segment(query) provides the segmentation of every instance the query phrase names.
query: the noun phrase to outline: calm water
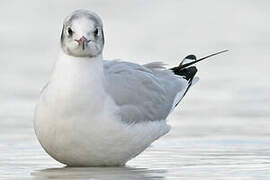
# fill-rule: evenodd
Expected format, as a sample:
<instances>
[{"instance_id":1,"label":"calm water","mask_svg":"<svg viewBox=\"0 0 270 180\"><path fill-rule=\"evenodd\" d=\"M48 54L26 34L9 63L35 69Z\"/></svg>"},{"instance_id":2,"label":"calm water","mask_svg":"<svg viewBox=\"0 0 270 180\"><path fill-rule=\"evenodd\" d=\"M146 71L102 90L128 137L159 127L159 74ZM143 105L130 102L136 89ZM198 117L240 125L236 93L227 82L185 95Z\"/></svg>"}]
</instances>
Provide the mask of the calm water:
<instances>
[{"instance_id":1,"label":"calm water","mask_svg":"<svg viewBox=\"0 0 270 180\"><path fill-rule=\"evenodd\" d=\"M270 173L270 62L270 26L268 22L270 18L270 2L265 0L257 1L236 1L232 0L220 1L208 0L199 2L195 1L180 0L163 1L159 0L151 1L144 1L140 0L129 2L123 0L107 2L102 0L84 1L48 1L40 2L32 0L28 1L4 1L0 1L0 14L1 18L0 35L0 166L0 179L53 179L130 180L201 179L270 179ZM156 60L162 60L170 66L177 64L179 59L190 53L196 53L200 57L224 49L230 49L228 53L217 57L198 65L200 80L190 91L176 111L169 118L169 123L173 127L170 133L157 141L149 148L136 158L127 163L127 167L115 168L67 168L49 157L43 150L35 137L32 125L32 117L35 103L38 98L40 90L48 78L58 51L59 36L61 31L63 18L73 10L80 8L86 8L95 11L103 17L106 40L104 55L108 59L119 58L139 63L144 63Z\"/></svg>"}]
</instances>

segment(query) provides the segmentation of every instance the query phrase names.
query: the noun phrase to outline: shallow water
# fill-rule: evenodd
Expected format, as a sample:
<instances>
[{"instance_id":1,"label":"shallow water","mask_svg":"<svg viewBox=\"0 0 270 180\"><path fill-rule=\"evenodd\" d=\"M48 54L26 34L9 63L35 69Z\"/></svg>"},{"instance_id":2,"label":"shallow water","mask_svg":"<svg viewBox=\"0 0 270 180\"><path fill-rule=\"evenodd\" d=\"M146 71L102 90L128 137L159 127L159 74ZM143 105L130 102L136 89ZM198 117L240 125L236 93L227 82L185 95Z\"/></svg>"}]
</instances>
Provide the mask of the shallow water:
<instances>
[{"instance_id":1,"label":"shallow water","mask_svg":"<svg viewBox=\"0 0 270 180\"><path fill-rule=\"evenodd\" d=\"M1 25L0 30L0 137L0 179L101 179L144 179L148 180L179 179L270 179L270 89L269 72L270 24L266 22L270 17L270 6L269 1L235 1L231 0L221 1L208 0L199 2L195 1L175 0L169 1L143 1L139 0L130 2L125 1L109 2L95 0L87 2L80 0L75 2L59 1L4 1L0 2ZM57 56L58 46L63 17L73 10L80 8L86 8L97 12L103 17L106 40L104 56L110 59L115 57L140 63L144 63L156 60L162 60L170 66L177 64L180 59L190 53L196 53L200 57L224 49L230 49L228 53L213 58L207 62L198 64L200 80L190 91L173 114L168 119L172 128L171 132L154 143L144 152L133 160L129 161L125 167L105 168L67 168L49 157L40 146L35 137L32 125L32 119L34 107L39 95L40 90L48 78L54 61Z\"/></svg>"}]
</instances>

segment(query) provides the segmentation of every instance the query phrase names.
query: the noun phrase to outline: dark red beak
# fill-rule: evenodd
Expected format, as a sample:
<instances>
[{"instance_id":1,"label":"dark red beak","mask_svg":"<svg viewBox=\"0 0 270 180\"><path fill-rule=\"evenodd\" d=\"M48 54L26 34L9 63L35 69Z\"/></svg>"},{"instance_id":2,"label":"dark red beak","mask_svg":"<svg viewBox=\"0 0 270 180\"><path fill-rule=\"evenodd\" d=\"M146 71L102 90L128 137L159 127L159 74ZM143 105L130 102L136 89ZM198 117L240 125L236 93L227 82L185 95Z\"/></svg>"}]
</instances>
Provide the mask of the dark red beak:
<instances>
[{"instance_id":1,"label":"dark red beak","mask_svg":"<svg viewBox=\"0 0 270 180\"><path fill-rule=\"evenodd\" d=\"M87 45L88 41L89 42L91 41L87 39L83 36L78 40L74 40L79 43L79 46L82 46L83 51L84 50L86 45Z\"/></svg>"}]
</instances>

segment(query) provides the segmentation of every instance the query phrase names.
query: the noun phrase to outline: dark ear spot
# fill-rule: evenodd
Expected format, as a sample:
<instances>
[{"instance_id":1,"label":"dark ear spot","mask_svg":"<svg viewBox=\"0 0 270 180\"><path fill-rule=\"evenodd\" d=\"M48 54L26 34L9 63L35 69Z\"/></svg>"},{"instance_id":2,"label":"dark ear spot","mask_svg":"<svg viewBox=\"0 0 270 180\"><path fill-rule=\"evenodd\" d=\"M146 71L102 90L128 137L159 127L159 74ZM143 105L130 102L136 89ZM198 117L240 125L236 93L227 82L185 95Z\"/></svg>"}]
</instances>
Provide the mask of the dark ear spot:
<instances>
[{"instance_id":1,"label":"dark ear spot","mask_svg":"<svg viewBox=\"0 0 270 180\"><path fill-rule=\"evenodd\" d=\"M104 33L102 28L101 31L101 40L104 47L105 39L104 41L105 37L104 39Z\"/></svg>"},{"instance_id":2,"label":"dark ear spot","mask_svg":"<svg viewBox=\"0 0 270 180\"><path fill-rule=\"evenodd\" d=\"M104 38L105 40L104 33L103 29L101 29L102 37L102 42L104 46L105 41Z\"/></svg>"},{"instance_id":3,"label":"dark ear spot","mask_svg":"<svg viewBox=\"0 0 270 180\"><path fill-rule=\"evenodd\" d=\"M64 38L64 33L63 35L64 31L64 26L63 26L61 34L61 42L63 42Z\"/></svg>"}]
</instances>

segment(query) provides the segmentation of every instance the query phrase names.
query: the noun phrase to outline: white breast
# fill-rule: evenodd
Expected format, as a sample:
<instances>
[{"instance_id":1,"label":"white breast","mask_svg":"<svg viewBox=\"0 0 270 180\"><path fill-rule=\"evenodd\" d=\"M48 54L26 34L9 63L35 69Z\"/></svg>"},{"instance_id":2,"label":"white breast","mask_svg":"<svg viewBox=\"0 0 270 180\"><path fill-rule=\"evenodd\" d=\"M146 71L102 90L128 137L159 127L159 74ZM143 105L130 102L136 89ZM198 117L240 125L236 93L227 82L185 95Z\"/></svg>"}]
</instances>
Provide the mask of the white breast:
<instances>
[{"instance_id":1,"label":"white breast","mask_svg":"<svg viewBox=\"0 0 270 180\"><path fill-rule=\"evenodd\" d=\"M60 59L56 64L52 77L46 89L42 92L39 103L36 108L34 126L38 139L43 147L52 157L61 162L68 165L77 166L117 165L122 165L129 160L137 155L151 144L154 140L167 133L170 127L166 124L165 120L151 122L144 122L132 125L125 124L121 121L121 117L118 114L118 108L112 99L108 96L104 90L104 79L102 62L98 59L86 60L80 58L80 60L62 54Z\"/></svg>"}]
</instances>

